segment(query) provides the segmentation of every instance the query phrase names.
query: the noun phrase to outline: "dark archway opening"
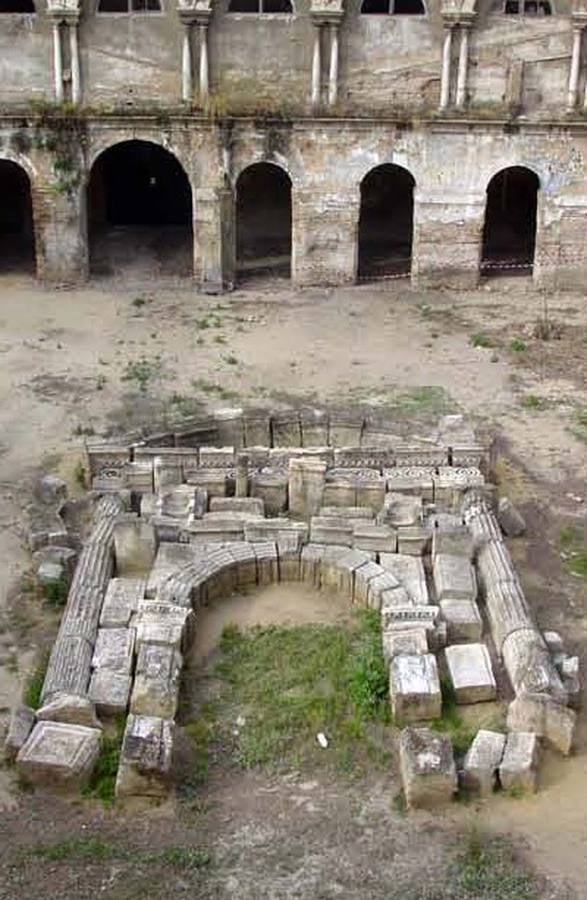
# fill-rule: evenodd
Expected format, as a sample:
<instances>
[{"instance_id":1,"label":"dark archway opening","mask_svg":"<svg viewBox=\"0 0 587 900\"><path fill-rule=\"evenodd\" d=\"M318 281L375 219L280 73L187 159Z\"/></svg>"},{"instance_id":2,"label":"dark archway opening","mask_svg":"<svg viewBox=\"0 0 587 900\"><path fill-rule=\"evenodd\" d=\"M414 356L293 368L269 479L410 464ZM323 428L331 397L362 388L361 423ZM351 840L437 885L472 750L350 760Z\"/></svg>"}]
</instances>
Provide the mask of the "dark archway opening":
<instances>
[{"instance_id":1,"label":"dark archway opening","mask_svg":"<svg viewBox=\"0 0 587 900\"><path fill-rule=\"evenodd\" d=\"M487 189L487 193L481 264L483 274L492 275L531 274L534 260L536 234L537 196L540 185L539 180L535 173L523 167L514 166L501 171L492 178Z\"/></svg>"},{"instance_id":2,"label":"dark archway opening","mask_svg":"<svg viewBox=\"0 0 587 900\"><path fill-rule=\"evenodd\" d=\"M371 278L388 275L411 273L413 222L413 193L415 182L409 171L395 165L385 164L372 169L361 182L361 199L358 242L358 278Z\"/></svg>"},{"instance_id":3,"label":"dark archway opening","mask_svg":"<svg viewBox=\"0 0 587 900\"><path fill-rule=\"evenodd\" d=\"M175 276L190 276L193 270L192 199L190 183L182 166L172 154L156 144L144 141L132 140L113 146L99 156L92 169L88 191L88 216L90 247L90 265L92 273L111 276L130 271L140 277Z\"/></svg>"},{"instance_id":4,"label":"dark archway opening","mask_svg":"<svg viewBox=\"0 0 587 900\"><path fill-rule=\"evenodd\" d=\"M35 14L35 8L33 0L0 0L0 14L4 13L25 14Z\"/></svg>"},{"instance_id":5,"label":"dark archway opening","mask_svg":"<svg viewBox=\"0 0 587 900\"><path fill-rule=\"evenodd\" d=\"M24 271L34 273L35 269L35 246L33 213L30 182L28 175L22 167L11 161L0 159L0 272Z\"/></svg>"},{"instance_id":6,"label":"dark archway opening","mask_svg":"<svg viewBox=\"0 0 587 900\"><path fill-rule=\"evenodd\" d=\"M291 272L292 221L291 181L286 172L276 165L268 163L257 163L246 168L239 176L236 188L236 252L237 274L241 279L248 276L264 274L290 278Z\"/></svg>"}]
</instances>

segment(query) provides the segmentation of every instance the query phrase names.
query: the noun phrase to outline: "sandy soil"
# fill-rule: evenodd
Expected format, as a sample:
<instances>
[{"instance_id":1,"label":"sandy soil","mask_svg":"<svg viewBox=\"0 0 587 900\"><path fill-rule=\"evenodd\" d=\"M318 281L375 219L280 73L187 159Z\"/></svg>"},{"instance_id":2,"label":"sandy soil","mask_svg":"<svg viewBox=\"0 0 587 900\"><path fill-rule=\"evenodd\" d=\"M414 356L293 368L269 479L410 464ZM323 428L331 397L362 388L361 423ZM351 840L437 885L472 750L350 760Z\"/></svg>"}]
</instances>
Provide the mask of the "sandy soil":
<instances>
[{"instance_id":1,"label":"sandy soil","mask_svg":"<svg viewBox=\"0 0 587 900\"><path fill-rule=\"evenodd\" d=\"M561 563L557 538L568 523L586 525L587 493L586 445L577 426L577 409L587 407L587 306L583 295L563 295L549 299L548 318L564 326L559 341L533 341L530 332L545 303L524 279L494 280L487 289L460 293L411 291L404 283L295 293L279 282L254 284L227 297L202 297L182 283L162 282L158 285L97 282L82 291L44 291L25 277L0 278L0 715L4 720L43 633L43 623L13 632L13 614L6 613L15 580L31 564L26 549L26 515L34 476L43 469L63 475L76 493L74 470L82 456L83 432L110 433L136 425L168 420L209 407L245 404L272 407L293 402L326 406L358 405L426 432L441 411L459 407L477 424L495 430L503 453L500 474L504 487L520 504L530 524L528 536L511 546L542 627L556 627L584 661L587 644L586 582L570 577ZM494 830L511 834L535 867L558 884L566 880L584 898L587 879L587 820L585 816L587 729L582 717L575 756L569 760L547 759L540 794L528 801L496 801L481 809L453 810L445 818L449 829L464 827L473 818ZM51 820L69 828L63 808L20 797L21 840ZM271 592L237 600L231 613L245 622L268 613ZM214 785L222 817L230 818L235 794L245 796L250 787L244 775L238 785ZM210 650L226 614L212 610L204 627L202 653ZM144 359L150 376L144 392L132 376L134 364ZM15 803L6 773L0 771L0 802ZM342 816L342 794L329 806L323 798L318 806ZM317 882L311 877L300 894L281 892L274 896L310 896ZM474 347L472 337L481 333L491 339L492 347ZM516 353L509 347L516 336L527 341L528 350ZM340 846L325 838L325 855L340 852ZM387 795L371 785L379 809ZM420 386L443 389L415 394ZM270 790L260 779L254 791ZM359 888L342 896L362 896ZM377 832L377 815L369 827Z\"/></svg>"}]
</instances>

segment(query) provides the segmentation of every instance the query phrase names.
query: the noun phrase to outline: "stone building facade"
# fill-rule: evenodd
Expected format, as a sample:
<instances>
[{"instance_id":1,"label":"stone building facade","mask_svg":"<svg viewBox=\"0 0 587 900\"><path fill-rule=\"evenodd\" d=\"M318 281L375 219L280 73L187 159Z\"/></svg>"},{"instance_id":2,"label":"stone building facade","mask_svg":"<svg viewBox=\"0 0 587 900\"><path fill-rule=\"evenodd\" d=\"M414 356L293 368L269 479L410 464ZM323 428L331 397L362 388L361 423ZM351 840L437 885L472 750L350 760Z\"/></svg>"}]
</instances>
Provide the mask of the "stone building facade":
<instances>
[{"instance_id":1,"label":"stone building facade","mask_svg":"<svg viewBox=\"0 0 587 900\"><path fill-rule=\"evenodd\" d=\"M417 285L473 287L482 275L513 267L531 274L538 286L563 288L583 285L587 267L584 247L587 222L587 67L583 33L587 20L587 5L561 0L376 0L0 0L0 257L30 253L39 279L59 283L79 282L100 269L100 256L120 240L121 265L133 256L133 242L153 233L157 254L165 252L205 290L229 289L246 270L272 269L290 274L295 285L345 284L380 275L409 275Z\"/></svg>"}]
</instances>

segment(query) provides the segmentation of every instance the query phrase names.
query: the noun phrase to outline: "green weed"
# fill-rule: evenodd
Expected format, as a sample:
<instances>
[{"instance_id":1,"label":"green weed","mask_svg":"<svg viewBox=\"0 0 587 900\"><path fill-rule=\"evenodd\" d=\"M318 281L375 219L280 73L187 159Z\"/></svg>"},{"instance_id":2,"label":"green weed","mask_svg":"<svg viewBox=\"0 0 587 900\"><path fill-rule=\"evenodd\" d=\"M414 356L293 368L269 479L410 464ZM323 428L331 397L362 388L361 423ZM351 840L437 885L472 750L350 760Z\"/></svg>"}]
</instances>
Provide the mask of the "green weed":
<instances>
[{"instance_id":1,"label":"green weed","mask_svg":"<svg viewBox=\"0 0 587 900\"><path fill-rule=\"evenodd\" d=\"M491 338L487 335L483 333L475 333L471 338L471 343L473 347L478 348L490 348L494 346L494 343Z\"/></svg>"},{"instance_id":2,"label":"green weed","mask_svg":"<svg viewBox=\"0 0 587 900\"><path fill-rule=\"evenodd\" d=\"M33 671L30 675L26 683L23 699L25 704L34 710L39 709L41 705L41 695L50 656L46 653L40 656Z\"/></svg>"},{"instance_id":3,"label":"green weed","mask_svg":"<svg viewBox=\"0 0 587 900\"><path fill-rule=\"evenodd\" d=\"M89 782L84 791L85 796L100 800L106 806L112 805L115 798L115 785L118 769L121 749L125 726L125 717L121 716L116 719L114 735L103 734L100 753Z\"/></svg>"},{"instance_id":4,"label":"green weed","mask_svg":"<svg viewBox=\"0 0 587 900\"><path fill-rule=\"evenodd\" d=\"M161 378L163 373L163 363L161 357L158 355L150 359L144 356L136 360L128 362L122 377L122 382L134 382L142 393L146 392L150 382L156 378Z\"/></svg>"},{"instance_id":5,"label":"green weed","mask_svg":"<svg viewBox=\"0 0 587 900\"><path fill-rule=\"evenodd\" d=\"M55 608L62 608L65 604L67 600L69 589L69 582L67 578L63 576L56 581L42 585L43 596L49 605Z\"/></svg>"},{"instance_id":6,"label":"green weed","mask_svg":"<svg viewBox=\"0 0 587 900\"><path fill-rule=\"evenodd\" d=\"M525 341L518 337L516 337L511 340L510 345L510 349L514 352L518 353L523 352L527 350L527 345Z\"/></svg>"},{"instance_id":7,"label":"green weed","mask_svg":"<svg viewBox=\"0 0 587 900\"><path fill-rule=\"evenodd\" d=\"M521 403L522 407L527 410L532 411L536 411L544 409L544 402L541 398L534 394L527 394L522 398Z\"/></svg>"}]
</instances>

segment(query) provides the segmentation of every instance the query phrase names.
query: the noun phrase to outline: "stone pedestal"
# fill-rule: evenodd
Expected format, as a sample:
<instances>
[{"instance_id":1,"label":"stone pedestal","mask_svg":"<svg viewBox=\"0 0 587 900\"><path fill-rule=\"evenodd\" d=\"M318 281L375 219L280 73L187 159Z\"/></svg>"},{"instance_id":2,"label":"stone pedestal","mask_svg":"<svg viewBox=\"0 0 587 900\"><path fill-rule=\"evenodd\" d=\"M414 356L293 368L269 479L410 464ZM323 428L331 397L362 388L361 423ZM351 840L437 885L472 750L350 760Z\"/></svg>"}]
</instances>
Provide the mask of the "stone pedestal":
<instances>
[{"instance_id":1,"label":"stone pedestal","mask_svg":"<svg viewBox=\"0 0 587 900\"><path fill-rule=\"evenodd\" d=\"M290 460L289 469L289 509L292 516L307 519L317 514L322 504L324 489L326 469L326 463L316 460L295 458Z\"/></svg>"}]
</instances>

